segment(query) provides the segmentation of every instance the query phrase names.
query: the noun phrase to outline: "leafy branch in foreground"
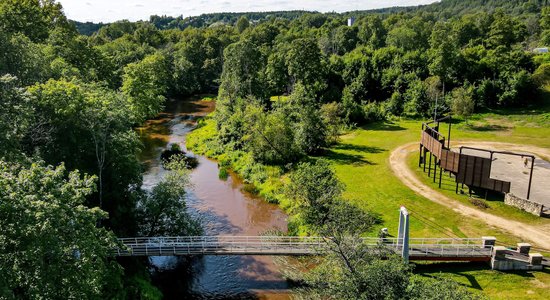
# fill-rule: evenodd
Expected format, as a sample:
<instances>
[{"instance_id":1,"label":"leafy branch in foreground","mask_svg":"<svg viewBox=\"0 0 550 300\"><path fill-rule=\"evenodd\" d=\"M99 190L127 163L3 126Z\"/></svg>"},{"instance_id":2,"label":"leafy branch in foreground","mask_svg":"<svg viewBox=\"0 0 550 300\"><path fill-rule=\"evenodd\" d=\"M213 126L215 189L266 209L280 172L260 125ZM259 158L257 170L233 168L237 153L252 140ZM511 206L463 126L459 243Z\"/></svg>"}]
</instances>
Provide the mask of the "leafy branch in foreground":
<instances>
[{"instance_id":1,"label":"leafy branch in foreground","mask_svg":"<svg viewBox=\"0 0 550 300\"><path fill-rule=\"evenodd\" d=\"M85 175L81 176L78 171L67 173L63 164L57 167L45 166L41 162L27 166L16 164L10 164L0 161L0 241L0 298L45 299L82 299L99 298L106 295L105 291L108 287L120 284L120 268L116 262L110 259L112 249L116 248L116 240L112 232L96 226L98 220L106 218L107 214L98 208L88 208L84 205L86 198L95 188L95 177ZM112 290L120 289L120 285Z\"/></svg>"},{"instance_id":2,"label":"leafy branch in foreground","mask_svg":"<svg viewBox=\"0 0 550 300\"><path fill-rule=\"evenodd\" d=\"M300 287L296 289L296 297L303 299L439 299L441 295L446 299L478 299L477 295L472 294L454 282L443 280L439 282L429 279L418 279L412 272L412 266L406 263L390 249L385 247L382 243L374 246L364 243L361 236L372 230L374 225L381 222L379 216L358 207L347 200L342 199L342 186L326 163L321 160L314 163L302 163L290 176L291 180L287 188L287 196L295 200L294 211L303 218L310 230L321 236L325 236L326 243L321 256L314 258L314 262L307 260L279 261L283 266L283 273L290 279L300 283ZM446 291L451 288L457 292Z\"/></svg>"},{"instance_id":3,"label":"leafy branch in foreground","mask_svg":"<svg viewBox=\"0 0 550 300\"><path fill-rule=\"evenodd\" d=\"M138 218L140 222L139 231L146 236L156 236L169 235L173 236L194 235L200 235L202 232L200 222L188 214L185 201L186 189L192 186L191 185L186 161L183 156L173 158L170 162L166 162L165 167L169 171L161 182L154 186L151 191L146 193L139 202L137 210Z\"/></svg>"}]
</instances>

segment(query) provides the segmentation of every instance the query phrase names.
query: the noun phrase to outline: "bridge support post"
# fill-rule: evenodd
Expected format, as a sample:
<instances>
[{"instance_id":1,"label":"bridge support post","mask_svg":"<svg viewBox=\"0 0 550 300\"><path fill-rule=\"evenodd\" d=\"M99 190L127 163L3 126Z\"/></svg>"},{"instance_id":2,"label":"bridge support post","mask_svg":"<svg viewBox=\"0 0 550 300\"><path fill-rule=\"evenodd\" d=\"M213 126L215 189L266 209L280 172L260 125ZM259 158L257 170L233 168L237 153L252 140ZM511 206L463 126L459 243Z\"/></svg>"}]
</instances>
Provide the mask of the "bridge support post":
<instances>
[{"instance_id":1,"label":"bridge support post","mask_svg":"<svg viewBox=\"0 0 550 300\"><path fill-rule=\"evenodd\" d=\"M409 261L409 214L406 208L403 205L400 209L399 227L398 231L397 250L401 250L401 256L407 264Z\"/></svg>"},{"instance_id":2,"label":"bridge support post","mask_svg":"<svg viewBox=\"0 0 550 300\"><path fill-rule=\"evenodd\" d=\"M418 160L418 167L420 168L422 165L423 158L422 155L422 149L423 151L422 142L420 145L420 150Z\"/></svg>"},{"instance_id":3,"label":"bridge support post","mask_svg":"<svg viewBox=\"0 0 550 300\"><path fill-rule=\"evenodd\" d=\"M483 243L482 247L485 248L491 248L495 246L496 244L496 238L492 236L484 236L482 237Z\"/></svg>"}]
</instances>

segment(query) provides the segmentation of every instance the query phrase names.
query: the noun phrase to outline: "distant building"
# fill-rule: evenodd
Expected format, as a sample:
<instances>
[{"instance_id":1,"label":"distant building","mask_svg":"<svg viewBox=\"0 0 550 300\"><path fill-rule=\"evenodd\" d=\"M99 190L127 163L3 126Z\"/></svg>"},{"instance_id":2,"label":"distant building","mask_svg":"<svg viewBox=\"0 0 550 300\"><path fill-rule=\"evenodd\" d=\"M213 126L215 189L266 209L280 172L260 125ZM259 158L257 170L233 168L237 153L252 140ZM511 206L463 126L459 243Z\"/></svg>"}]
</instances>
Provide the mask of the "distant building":
<instances>
[{"instance_id":1,"label":"distant building","mask_svg":"<svg viewBox=\"0 0 550 300\"><path fill-rule=\"evenodd\" d=\"M349 27L353 26L355 22L355 18L354 17L350 17L349 19L348 17L347 24Z\"/></svg>"},{"instance_id":2,"label":"distant building","mask_svg":"<svg viewBox=\"0 0 550 300\"><path fill-rule=\"evenodd\" d=\"M537 48L533 49L533 52L536 53L547 53L549 52L549 48L547 47L543 47L541 48Z\"/></svg>"}]
</instances>

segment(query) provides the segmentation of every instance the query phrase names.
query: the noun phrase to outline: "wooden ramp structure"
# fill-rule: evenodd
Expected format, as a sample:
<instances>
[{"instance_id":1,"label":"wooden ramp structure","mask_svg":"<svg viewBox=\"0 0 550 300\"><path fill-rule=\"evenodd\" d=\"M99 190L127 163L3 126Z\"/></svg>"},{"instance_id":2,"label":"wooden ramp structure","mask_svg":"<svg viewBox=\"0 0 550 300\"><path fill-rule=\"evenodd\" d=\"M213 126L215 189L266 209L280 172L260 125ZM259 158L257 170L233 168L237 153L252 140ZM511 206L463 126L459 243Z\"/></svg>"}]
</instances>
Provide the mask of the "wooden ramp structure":
<instances>
[{"instance_id":1,"label":"wooden ramp structure","mask_svg":"<svg viewBox=\"0 0 550 300\"><path fill-rule=\"evenodd\" d=\"M119 238L122 247L116 250L116 256L178 256L201 255L256 255L295 256L322 255L331 249L332 237L300 237L278 236L187 236L184 237ZM491 261L492 245L486 243L486 239L455 239L451 238L439 239L427 239L409 239L409 244L407 248L410 260L460 261ZM359 242L376 249L386 249L401 255L404 245L404 239L394 238L362 238Z\"/></svg>"},{"instance_id":2,"label":"wooden ramp structure","mask_svg":"<svg viewBox=\"0 0 550 300\"><path fill-rule=\"evenodd\" d=\"M444 118L422 124L422 129L420 142L419 167L423 166L424 171L426 171L426 163L428 163L428 176L433 177L433 181L436 182L437 174L437 169L439 166L439 186L441 189L443 171L454 175L456 183L456 190L457 194L459 184L466 185L469 187L485 189L487 191L493 191L505 194L509 193L511 188L511 182L491 178L491 172L494 154L501 154L517 156L529 159L531 167L527 195L526 199L529 199L535 158L533 155L515 153L503 151L497 151L468 147L460 147L459 151L454 151L450 148L451 120L450 116ZM440 131L440 123L448 120L449 127L447 138ZM464 149L477 151L486 153L487 157L463 153Z\"/></svg>"}]
</instances>

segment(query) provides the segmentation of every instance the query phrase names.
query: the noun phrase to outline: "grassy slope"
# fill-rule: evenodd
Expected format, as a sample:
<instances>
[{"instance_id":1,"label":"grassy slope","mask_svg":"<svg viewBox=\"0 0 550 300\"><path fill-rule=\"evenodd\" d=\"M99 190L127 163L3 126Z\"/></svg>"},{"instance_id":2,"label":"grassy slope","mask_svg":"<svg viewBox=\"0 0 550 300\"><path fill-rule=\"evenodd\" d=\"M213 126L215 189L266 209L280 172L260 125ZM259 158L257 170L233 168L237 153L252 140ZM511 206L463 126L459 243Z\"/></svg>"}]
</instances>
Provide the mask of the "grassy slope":
<instances>
[{"instance_id":1,"label":"grassy slope","mask_svg":"<svg viewBox=\"0 0 550 300\"><path fill-rule=\"evenodd\" d=\"M512 245L520 240L497 229L488 227L484 222L463 217L450 210L413 193L393 175L388 164L389 155L391 150L406 143L419 141L421 121L398 121L393 123L379 123L355 130L343 136L340 144L330 149L326 157L333 165L339 177L346 185L345 196L363 207L380 213L385 223L379 227L388 227L391 234L396 235L398 219L398 210L401 205L407 206L413 213L411 221L411 236L416 237L445 237L449 236L478 237L485 235L495 235L499 241ZM473 116L466 124L462 122L454 126L453 139L500 141L529 144L550 148L550 105L546 104L533 111L525 110L489 111ZM550 272L536 272L504 273L488 270L485 266L465 264L449 264L433 266L429 264L417 266L417 272L423 276L449 276L468 287L483 292L493 299L545 299L550 285ZM207 121L205 126L189 135L187 145L200 153L217 158L222 162L233 159L216 153L216 147L209 141L216 135L213 121ZM491 212L518 220L533 224L543 223L548 224L549 220L540 220L528 214L496 203L491 203ZM456 195L450 190L443 192L447 195L468 204L466 196ZM416 165L416 155L411 155L409 163L413 169ZM417 169L417 175L431 185L430 180ZM236 157L232 165L243 165ZM276 171L272 179L280 184ZM266 186L278 186L273 183ZM260 187L261 192L267 189Z\"/></svg>"},{"instance_id":2,"label":"grassy slope","mask_svg":"<svg viewBox=\"0 0 550 300\"><path fill-rule=\"evenodd\" d=\"M485 235L495 235L500 242L514 244L520 240L497 229L488 227L481 221L463 217L448 209L417 195L401 183L391 172L388 161L391 150L406 143L418 141L420 133L420 121L399 121L394 123L374 124L351 132L343 137L341 143L329 152L328 158L334 166L339 177L346 185L346 196L365 208L381 213L385 223L382 227L388 227L391 234L397 234L398 210L401 204L406 206L414 213L411 222L411 236L416 237L443 237L447 236L478 237ZM466 125L463 121L456 126L453 132L453 139L499 141L528 144L550 148L550 106L544 103L535 110L526 110L490 111L473 116ZM532 299L546 299L550 285L550 272L516 273L503 274L469 265L447 265L443 271L465 285L474 289L483 290L489 297L499 299L519 298ZM503 216L533 224L550 224L550 220L543 220L496 202L491 204L490 212ZM416 155L411 155L409 165L417 170L417 175L431 185L431 182L416 166ZM452 190L443 190L444 194L469 204L466 196L454 195L454 185ZM418 272L427 276L434 276L434 267L423 266Z\"/></svg>"}]
</instances>

